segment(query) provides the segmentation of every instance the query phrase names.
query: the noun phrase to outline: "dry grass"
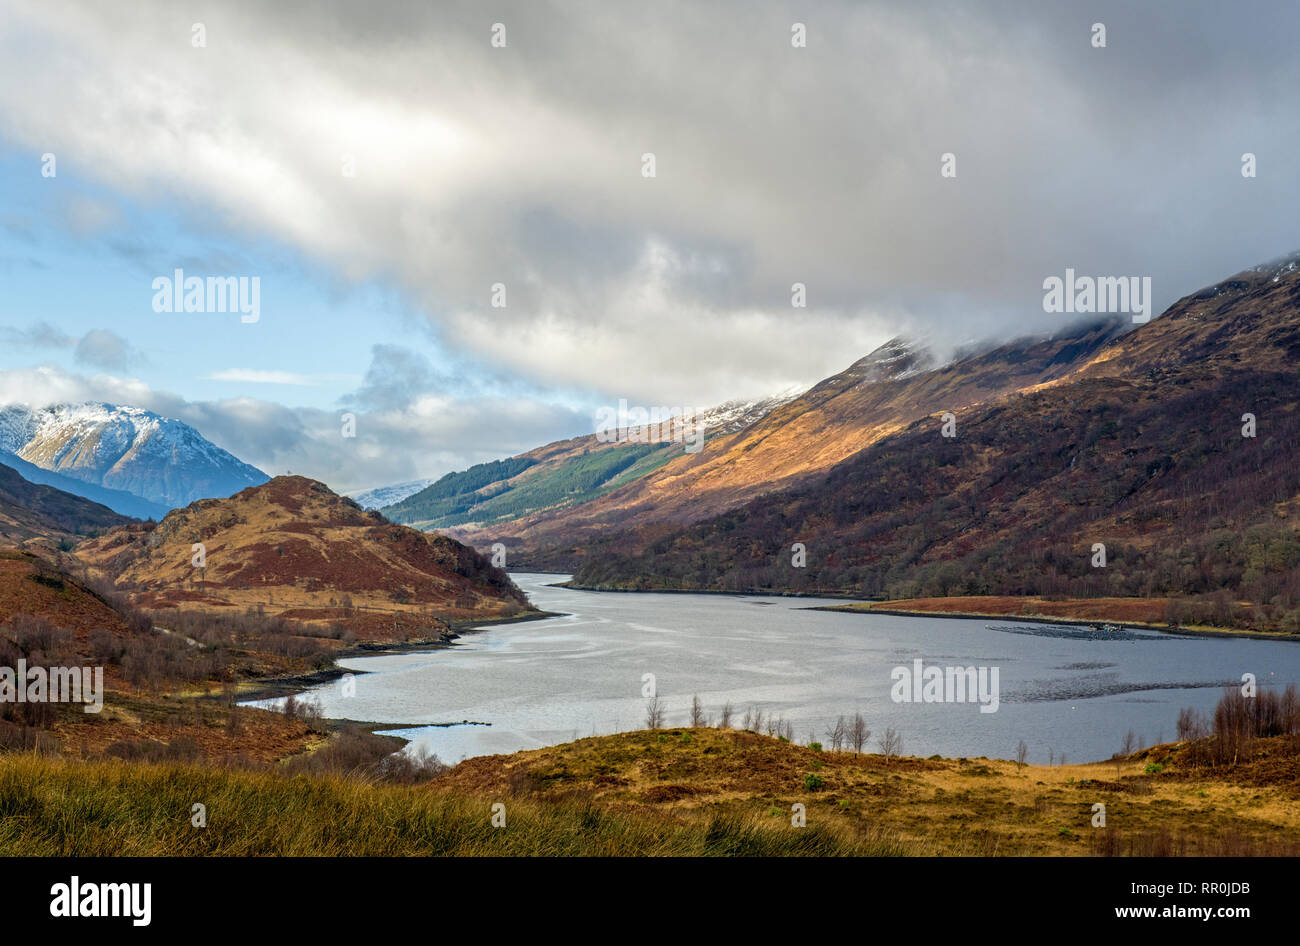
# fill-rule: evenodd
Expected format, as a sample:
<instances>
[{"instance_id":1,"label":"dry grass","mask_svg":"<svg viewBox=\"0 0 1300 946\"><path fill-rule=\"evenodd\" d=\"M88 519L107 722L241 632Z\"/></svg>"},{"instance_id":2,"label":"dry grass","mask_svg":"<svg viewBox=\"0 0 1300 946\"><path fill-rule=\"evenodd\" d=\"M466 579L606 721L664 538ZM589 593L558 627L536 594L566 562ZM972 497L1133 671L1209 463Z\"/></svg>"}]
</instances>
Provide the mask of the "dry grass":
<instances>
[{"instance_id":1,"label":"dry grass","mask_svg":"<svg viewBox=\"0 0 1300 946\"><path fill-rule=\"evenodd\" d=\"M543 801L375 784L355 779L209 769L183 764L74 763L26 754L0 757L0 856L525 856L712 855L779 856L889 855L906 853L906 847L879 840L872 833L852 833L814 825L800 830L768 819L727 814L699 817L619 813L581 799ZM207 827L197 828L190 823L194 804L206 805ZM492 825L492 806L505 803L505 827Z\"/></svg>"},{"instance_id":2,"label":"dry grass","mask_svg":"<svg viewBox=\"0 0 1300 946\"><path fill-rule=\"evenodd\" d=\"M722 810L786 820L794 802L806 805L809 824L823 823L839 831L870 827L924 852L963 855L1084 855L1092 853L1143 853L1132 845L1167 834L1175 853L1210 854L1221 852L1227 839L1240 853L1300 853L1300 807L1295 802L1294 783L1236 784L1245 774L1181 772L1175 754L1165 753L1161 772L1145 774L1154 749L1125 762L1018 769L1012 761L982 759L885 759L878 755L820 752L753 733L707 729L679 729L598 737L525 753L466 760L439 783L478 793L510 791L524 798L562 798L579 793L612 810L694 812ZM1107 829L1092 828L1092 805L1106 804ZM805 788L805 776L814 774L823 781L816 791Z\"/></svg>"},{"instance_id":3,"label":"dry grass","mask_svg":"<svg viewBox=\"0 0 1300 946\"><path fill-rule=\"evenodd\" d=\"M1245 763L1222 770L1193 769L1182 747L1156 746L1121 762L1045 767L988 759L896 758L817 751L754 733L711 729L673 729L597 737L535 751L472 759L421 785L384 784L299 756L297 766L267 764L248 769L180 762L76 761L26 753L0 755L0 855L134 855L864 855L1290 855L1300 854L1300 809L1296 776L1300 744L1285 737L1257 741ZM208 828L190 827L193 804L207 805ZM492 805L505 804L507 828L491 826ZM1107 828L1092 827L1093 804L1105 804ZM790 824L795 804L806 809L806 828Z\"/></svg>"}]
</instances>

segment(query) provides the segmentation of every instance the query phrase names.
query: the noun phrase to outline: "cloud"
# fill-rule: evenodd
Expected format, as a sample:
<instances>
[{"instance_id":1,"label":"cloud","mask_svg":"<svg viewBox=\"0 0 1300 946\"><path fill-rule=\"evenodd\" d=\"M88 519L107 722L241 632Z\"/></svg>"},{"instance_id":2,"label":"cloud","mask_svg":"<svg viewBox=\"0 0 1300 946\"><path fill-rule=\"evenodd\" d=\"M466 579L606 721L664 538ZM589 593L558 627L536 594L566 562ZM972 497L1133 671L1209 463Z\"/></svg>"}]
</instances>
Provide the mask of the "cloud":
<instances>
[{"instance_id":1,"label":"cloud","mask_svg":"<svg viewBox=\"0 0 1300 946\"><path fill-rule=\"evenodd\" d=\"M242 383L268 384L312 387L335 383L358 380L356 376L341 374L306 374L284 371L249 369L226 369L208 374L207 380Z\"/></svg>"},{"instance_id":2,"label":"cloud","mask_svg":"<svg viewBox=\"0 0 1300 946\"><path fill-rule=\"evenodd\" d=\"M75 362L80 365L107 370L124 370L143 361L143 356L118 334L106 329L94 329L79 337L72 336L45 322L39 322L23 328L0 326L0 337L7 345L19 348L69 350Z\"/></svg>"},{"instance_id":3,"label":"cloud","mask_svg":"<svg viewBox=\"0 0 1300 946\"><path fill-rule=\"evenodd\" d=\"M372 360L361 386L355 393L344 399L344 403L374 410L388 411L404 408L426 395L456 393L462 396L478 392L473 384L464 377L450 375L437 370L427 356L415 351L391 345L374 345L372 349Z\"/></svg>"},{"instance_id":4,"label":"cloud","mask_svg":"<svg viewBox=\"0 0 1300 946\"><path fill-rule=\"evenodd\" d=\"M46 322L39 322L22 329L0 325L0 336L8 346L38 349L52 349L73 348L78 340Z\"/></svg>"},{"instance_id":5,"label":"cloud","mask_svg":"<svg viewBox=\"0 0 1300 946\"><path fill-rule=\"evenodd\" d=\"M79 364L109 370L125 370L134 362L138 360L139 356L126 340L111 331L95 328L78 340L73 350L73 358Z\"/></svg>"},{"instance_id":6,"label":"cloud","mask_svg":"<svg viewBox=\"0 0 1300 946\"><path fill-rule=\"evenodd\" d=\"M1184 3L1176 11L1118 0L1095 0L1085 17L1064 4L737 1L591 5L503 0L487 14L478 3L227 3L205 15L207 48L193 48L189 22L160 0L119 7L55 0L6 11L0 52L0 131L37 153L48 149L123 193L193 208L196 218L293 246L348 278L400 285L457 353L543 383L676 403L709 403L818 379L840 369L901 328L952 341L1041 331L1055 323L1041 308L1043 278L1072 266L1079 272L1152 275L1158 306L1235 270L1292 250L1300 178L1288 171L1300 140L1291 105L1300 65L1291 48L1300 23L1296 5ZM365 384L358 396L377 409L401 401L402 390L441 382ZM1240 177L1241 153L1259 155L1259 179ZM808 48L790 46L794 21L807 22ZM790 307L792 283L807 285L808 308ZM1091 23L1107 24L1107 48L1091 47ZM940 155L956 154L957 178L940 177ZM506 48L488 43L494 21L508 26ZM656 154L657 177L641 177L643 153ZM491 306L493 284L507 286L507 306Z\"/></svg>"},{"instance_id":7,"label":"cloud","mask_svg":"<svg viewBox=\"0 0 1300 946\"><path fill-rule=\"evenodd\" d=\"M188 400L170 392L155 390L140 380L103 373L88 376L49 366L0 372L0 404L21 403L34 407L91 400L138 406L188 423L212 442L270 474L296 473L319 479L341 493L443 474L515 453L589 429L590 420L585 413L524 398L484 396L461 399L426 394L399 408L354 411L356 437L343 436L343 411L288 407L264 399L244 397L210 401Z\"/></svg>"}]
</instances>

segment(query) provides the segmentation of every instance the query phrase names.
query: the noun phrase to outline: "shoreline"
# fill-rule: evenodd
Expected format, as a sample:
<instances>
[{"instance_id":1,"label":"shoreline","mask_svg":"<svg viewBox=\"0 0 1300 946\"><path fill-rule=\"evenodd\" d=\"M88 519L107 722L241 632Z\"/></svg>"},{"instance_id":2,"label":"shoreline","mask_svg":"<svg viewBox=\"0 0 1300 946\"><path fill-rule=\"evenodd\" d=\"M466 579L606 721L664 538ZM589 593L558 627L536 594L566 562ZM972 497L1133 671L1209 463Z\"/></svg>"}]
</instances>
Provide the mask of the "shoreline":
<instances>
[{"instance_id":1,"label":"shoreline","mask_svg":"<svg viewBox=\"0 0 1300 946\"><path fill-rule=\"evenodd\" d=\"M1100 619L1069 618L1049 615L1033 616L992 612L956 611L931 611L912 609L857 607L850 605L829 606L816 606L805 609L846 614L879 614L895 616L941 618L971 620L1000 620L1021 623L1055 624L1068 626L1085 627L1098 622L1111 624L1121 629L1147 630L1178 637L1210 639L1233 639L1266 640L1300 643L1300 637L1279 632L1270 632L1228 628L1220 629L1202 626L1175 628L1148 622Z\"/></svg>"},{"instance_id":2,"label":"shoreline","mask_svg":"<svg viewBox=\"0 0 1300 946\"><path fill-rule=\"evenodd\" d=\"M599 593L606 592L640 594L704 594L740 597L786 597L829 598L846 600L844 605L811 606L803 610L866 614L872 613L909 617L931 617L976 620L997 619L1026 623L1047 623L1074 626L1085 626L1097 622L1113 624L1118 627L1156 631L1174 636L1200 638L1233 638L1300 642L1300 635L1238 628L1219 628L1203 625L1172 627L1164 624L1102 617L1096 618L1072 618L1049 615L1031 616L993 612L969 611L946 611L875 607L876 600L832 592L756 591L742 591L670 589L610 588L576 585L571 582L558 582L551 586ZM1067 599L1071 601L1084 602L1092 599ZM550 574L534 572L530 574Z\"/></svg>"}]
</instances>

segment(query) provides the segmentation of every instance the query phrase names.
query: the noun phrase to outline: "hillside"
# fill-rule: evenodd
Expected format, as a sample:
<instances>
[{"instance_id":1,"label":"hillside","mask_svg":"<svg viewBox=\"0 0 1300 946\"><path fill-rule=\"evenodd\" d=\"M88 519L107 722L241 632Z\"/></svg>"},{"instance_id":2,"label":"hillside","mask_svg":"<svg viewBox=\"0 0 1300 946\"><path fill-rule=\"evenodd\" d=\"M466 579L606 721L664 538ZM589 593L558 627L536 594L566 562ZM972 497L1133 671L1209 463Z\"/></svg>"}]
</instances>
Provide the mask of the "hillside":
<instances>
[{"instance_id":1,"label":"hillside","mask_svg":"<svg viewBox=\"0 0 1300 946\"><path fill-rule=\"evenodd\" d=\"M643 532L646 538L735 508L766 493L789 489L825 474L835 464L926 415L982 403L1065 376L1126 330L1124 323L1109 319L1078 323L1052 337L1023 339L996 347L961 353L942 365L924 348L895 339L799 396L781 402L746 424L710 431L700 452L685 455L679 447L654 454L653 466L634 477L624 477L581 502L565 502L490 523L467 524L447 531L479 548L500 541L511 550L511 566L568 570L580 566L593 548L611 534ZM567 454L573 441L523 455ZM636 445L617 445L627 455Z\"/></svg>"},{"instance_id":2,"label":"hillside","mask_svg":"<svg viewBox=\"0 0 1300 946\"><path fill-rule=\"evenodd\" d=\"M39 555L17 550L0 550L0 626L9 624L17 617L22 615L38 618L73 635L84 646L91 631L104 630L119 639L128 638L140 630L139 622L132 615L117 608L102 596ZM89 654L88 648L81 646L82 657Z\"/></svg>"},{"instance_id":3,"label":"hillside","mask_svg":"<svg viewBox=\"0 0 1300 946\"><path fill-rule=\"evenodd\" d=\"M51 548L70 544L74 536L84 536L127 524L132 520L104 506L54 488L29 482L10 467L0 464L0 546L36 544Z\"/></svg>"},{"instance_id":4,"label":"hillside","mask_svg":"<svg viewBox=\"0 0 1300 946\"><path fill-rule=\"evenodd\" d=\"M958 595L1191 596L1196 600L1171 606L1167 619L1300 631L1300 430L1296 360L1300 350L1300 270L1283 260L1237 276L1178 301L1163 317L1106 343L1057 380L957 411L957 437L942 437L937 416L915 421L846 460L813 483L753 501L730 513L660 535L624 533L593 543L574 581L585 587L820 590L893 598ZM807 545L807 567L791 567L791 545ZM1093 543L1106 545L1106 567L1092 566ZM1247 412L1255 417L1255 437L1242 436Z\"/></svg>"},{"instance_id":5,"label":"hillside","mask_svg":"<svg viewBox=\"0 0 1300 946\"><path fill-rule=\"evenodd\" d=\"M228 496L242 488L266 482L266 475L209 442L187 424L138 408L99 403L57 405L39 409L14 404L0 409L0 448L38 467L63 476L67 481L134 495L165 510L203 498ZM90 498L111 503L113 494L98 492Z\"/></svg>"},{"instance_id":6,"label":"hillside","mask_svg":"<svg viewBox=\"0 0 1300 946\"><path fill-rule=\"evenodd\" d=\"M450 534L489 546L494 540L483 536L512 535L521 521L533 516L555 516L583 508L631 483L652 478L660 469L682 458L685 452L682 443L602 441L595 433L549 444L515 457L479 464L464 471L449 474L404 499L380 509L392 521L445 530ZM730 402L698 415L708 443L746 429L792 398L778 396L752 402Z\"/></svg>"},{"instance_id":7,"label":"hillside","mask_svg":"<svg viewBox=\"0 0 1300 946\"><path fill-rule=\"evenodd\" d=\"M286 476L244 490L229 499L202 500L172 512L159 523L130 526L80 545L76 554L148 608L255 609L301 621L338 621L346 618L359 632L368 622L422 625L427 630L447 621L506 617L529 611L526 599L506 576L475 551L443 536L426 534L393 523L330 491L324 484L298 476ZM204 567L194 567L194 544L205 546Z\"/></svg>"},{"instance_id":8,"label":"hillside","mask_svg":"<svg viewBox=\"0 0 1300 946\"><path fill-rule=\"evenodd\" d=\"M27 461L12 452L0 450L0 464L11 468L30 483L52 487L61 491L103 506L122 516L145 520L162 518L171 507L150 501L125 491L105 488L48 470Z\"/></svg>"}]
</instances>

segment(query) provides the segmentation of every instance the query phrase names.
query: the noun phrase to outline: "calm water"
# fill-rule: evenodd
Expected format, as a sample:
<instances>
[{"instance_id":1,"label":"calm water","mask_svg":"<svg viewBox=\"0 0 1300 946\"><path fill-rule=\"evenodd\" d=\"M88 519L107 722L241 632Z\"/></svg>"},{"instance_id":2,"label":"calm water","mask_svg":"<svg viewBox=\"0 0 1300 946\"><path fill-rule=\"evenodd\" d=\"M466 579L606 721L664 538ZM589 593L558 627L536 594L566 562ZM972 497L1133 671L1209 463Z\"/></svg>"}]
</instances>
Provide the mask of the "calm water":
<instances>
[{"instance_id":1,"label":"calm water","mask_svg":"<svg viewBox=\"0 0 1300 946\"><path fill-rule=\"evenodd\" d=\"M891 726L902 735L906 754L1012 758L1020 738L1030 746L1030 762L1047 762L1050 751L1074 763L1104 759L1118 749L1129 728L1150 743L1174 738L1179 708L1191 705L1208 712L1220 696L1221 685L1251 671L1265 687L1300 682L1300 644L1236 639L1212 640L1133 631L1103 636L1082 628L974 620L838 614L805 610L812 605L843 603L816 599L751 596L597 593L547 587L559 576L516 573L513 577L537 607L569 616L490 628L467 634L453 647L437 651L350 659L340 665L355 672L355 696L346 696L339 681L310 691L328 717L391 721L402 726L389 731L426 746L445 761L542 746L597 734L644 728L643 675L653 673L668 725L684 725L695 693L715 719L726 701L735 708L734 725L751 705L794 722L796 741L821 740L837 715L862 712L875 737ZM981 713L978 703L897 703L891 700L891 670L920 658L928 665L998 667L1001 704L995 713Z\"/></svg>"}]
</instances>

